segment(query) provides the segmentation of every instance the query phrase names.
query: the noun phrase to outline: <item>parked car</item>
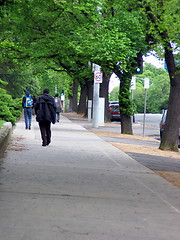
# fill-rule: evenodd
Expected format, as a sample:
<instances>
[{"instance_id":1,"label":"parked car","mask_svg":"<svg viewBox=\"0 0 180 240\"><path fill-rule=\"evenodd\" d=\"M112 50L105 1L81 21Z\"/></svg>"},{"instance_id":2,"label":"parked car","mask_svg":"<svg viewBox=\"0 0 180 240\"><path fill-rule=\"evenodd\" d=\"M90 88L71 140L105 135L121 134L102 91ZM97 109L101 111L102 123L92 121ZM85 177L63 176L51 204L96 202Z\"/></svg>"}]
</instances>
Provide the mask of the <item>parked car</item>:
<instances>
[{"instance_id":1,"label":"parked car","mask_svg":"<svg viewBox=\"0 0 180 240\"><path fill-rule=\"evenodd\" d=\"M117 103L117 101L112 102L114 103L109 104L109 110L111 114L111 121L121 121L120 111L119 107L119 103ZM135 116L133 113L132 120L134 124L135 122Z\"/></svg>"},{"instance_id":2,"label":"parked car","mask_svg":"<svg viewBox=\"0 0 180 240\"><path fill-rule=\"evenodd\" d=\"M160 123L160 137L162 138L163 133L166 120L167 114L167 110L163 110L162 117ZM179 141L178 145L180 148L180 127L179 130Z\"/></svg>"},{"instance_id":3,"label":"parked car","mask_svg":"<svg viewBox=\"0 0 180 240\"><path fill-rule=\"evenodd\" d=\"M109 110L111 114L111 121L120 121L121 120L120 116L120 112L119 105L118 103L114 104L110 104L109 106Z\"/></svg>"},{"instance_id":4,"label":"parked car","mask_svg":"<svg viewBox=\"0 0 180 240\"><path fill-rule=\"evenodd\" d=\"M119 104L119 101L109 101L109 105L112 104Z\"/></svg>"}]
</instances>

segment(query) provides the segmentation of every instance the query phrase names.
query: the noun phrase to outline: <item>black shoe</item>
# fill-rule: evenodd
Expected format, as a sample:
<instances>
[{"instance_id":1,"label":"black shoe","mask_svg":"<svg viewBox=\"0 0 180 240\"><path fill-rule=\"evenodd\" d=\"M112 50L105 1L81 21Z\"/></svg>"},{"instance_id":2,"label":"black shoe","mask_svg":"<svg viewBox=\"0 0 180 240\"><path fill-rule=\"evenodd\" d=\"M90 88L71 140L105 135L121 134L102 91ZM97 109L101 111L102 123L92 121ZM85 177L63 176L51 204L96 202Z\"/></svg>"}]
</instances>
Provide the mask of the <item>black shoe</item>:
<instances>
[{"instance_id":1,"label":"black shoe","mask_svg":"<svg viewBox=\"0 0 180 240\"><path fill-rule=\"evenodd\" d=\"M31 125L29 125L29 130L31 130Z\"/></svg>"},{"instance_id":2,"label":"black shoe","mask_svg":"<svg viewBox=\"0 0 180 240\"><path fill-rule=\"evenodd\" d=\"M48 145L44 142L42 142L42 146L46 146Z\"/></svg>"}]
</instances>

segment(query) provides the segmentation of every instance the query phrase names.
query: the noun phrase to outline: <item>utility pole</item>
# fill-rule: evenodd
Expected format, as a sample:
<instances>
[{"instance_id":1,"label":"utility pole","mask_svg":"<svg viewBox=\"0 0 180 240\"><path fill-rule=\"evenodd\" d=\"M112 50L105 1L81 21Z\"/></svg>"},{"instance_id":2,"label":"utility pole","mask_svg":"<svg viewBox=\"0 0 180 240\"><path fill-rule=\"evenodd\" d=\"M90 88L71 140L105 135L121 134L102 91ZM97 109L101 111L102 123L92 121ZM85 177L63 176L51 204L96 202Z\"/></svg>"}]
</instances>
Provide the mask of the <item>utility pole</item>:
<instances>
[{"instance_id":1,"label":"utility pole","mask_svg":"<svg viewBox=\"0 0 180 240\"><path fill-rule=\"evenodd\" d=\"M134 91L136 88L136 77L133 76L131 80L131 85L130 90L131 88L131 98L133 102L134 99ZM134 112L132 118L133 122L135 122L135 119Z\"/></svg>"},{"instance_id":2,"label":"utility pole","mask_svg":"<svg viewBox=\"0 0 180 240\"><path fill-rule=\"evenodd\" d=\"M95 64L93 64L94 78L94 83L93 100L93 119L92 124L93 122L93 127L96 128L98 127L98 120L99 118L98 119L99 108L98 110L99 106L99 93L100 83L102 83L102 75L101 70L99 65Z\"/></svg>"},{"instance_id":3,"label":"utility pole","mask_svg":"<svg viewBox=\"0 0 180 240\"><path fill-rule=\"evenodd\" d=\"M149 78L145 78L144 81L145 96L144 101L144 110L143 125L143 138L145 135L145 123L146 109L147 95L147 90L149 87Z\"/></svg>"}]
</instances>

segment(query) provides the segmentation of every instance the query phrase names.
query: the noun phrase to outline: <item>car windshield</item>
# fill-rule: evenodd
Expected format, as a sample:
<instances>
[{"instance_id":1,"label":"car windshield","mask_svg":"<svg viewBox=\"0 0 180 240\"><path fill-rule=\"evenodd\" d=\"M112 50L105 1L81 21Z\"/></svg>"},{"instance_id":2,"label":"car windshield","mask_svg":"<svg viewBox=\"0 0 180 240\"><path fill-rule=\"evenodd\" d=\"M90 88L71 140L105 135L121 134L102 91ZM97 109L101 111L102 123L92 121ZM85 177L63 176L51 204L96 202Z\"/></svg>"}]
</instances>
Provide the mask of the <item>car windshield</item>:
<instances>
[{"instance_id":1,"label":"car windshield","mask_svg":"<svg viewBox=\"0 0 180 240\"><path fill-rule=\"evenodd\" d=\"M119 111L119 105L112 105L109 107L111 107L113 111Z\"/></svg>"}]
</instances>

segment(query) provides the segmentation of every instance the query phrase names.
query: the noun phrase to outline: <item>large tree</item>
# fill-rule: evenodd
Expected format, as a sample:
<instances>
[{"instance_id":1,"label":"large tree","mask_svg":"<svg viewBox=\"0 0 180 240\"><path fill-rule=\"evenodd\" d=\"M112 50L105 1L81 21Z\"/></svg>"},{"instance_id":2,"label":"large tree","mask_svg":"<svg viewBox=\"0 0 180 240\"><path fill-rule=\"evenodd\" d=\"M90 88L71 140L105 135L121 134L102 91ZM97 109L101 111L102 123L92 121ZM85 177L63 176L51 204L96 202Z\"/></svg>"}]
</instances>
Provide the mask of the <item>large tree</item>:
<instances>
[{"instance_id":1,"label":"large tree","mask_svg":"<svg viewBox=\"0 0 180 240\"><path fill-rule=\"evenodd\" d=\"M141 16L137 14L137 11L131 9L130 4L125 3L125 1L109 1L103 0L99 6L98 10L99 16L95 16L98 21L95 25L93 29L87 28L78 30L83 34L79 34L79 42L77 51L87 51L90 61L100 65L105 76L110 76L114 71L121 80L120 101L121 114L125 116L122 119L122 127L121 129L122 133L132 134L132 127L131 118L132 112L130 96L130 82L137 53L146 51L147 47L144 35L144 28L141 23ZM108 83L106 86L106 93L108 93Z\"/></svg>"},{"instance_id":2,"label":"large tree","mask_svg":"<svg viewBox=\"0 0 180 240\"><path fill-rule=\"evenodd\" d=\"M153 41L157 43L163 47L164 51L164 56L169 74L170 82L170 93L169 98L168 113L165 128L159 149L166 150L178 151L178 138L180 123L180 73L179 54L177 52L179 45L179 26L180 16L178 8L179 1L175 0L170 1L168 0L161 0L155 1L139 0L140 5L144 14L146 15L147 19L147 26L148 34L150 34Z\"/></svg>"},{"instance_id":3,"label":"large tree","mask_svg":"<svg viewBox=\"0 0 180 240\"><path fill-rule=\"evenodd\" d=\"M84 4L79 5L76 1L55 1L41 0L37 2L33 0L24 2L25 1L17 0L15 5L14 3L7 5L2 8L2 28L3 30L1 36L2 40L0 44L1 54L0 59L6 63L10 61L14 63L21 62L23 58L24 60L34 62L34 66L35 70L37 64L41 68L43 64L45 69L53 69L56 71L62 71L63 69L77 82L81 81L82 76L84 72L84 65L88 69L88 61L85 53L77 54L75 46L77 45L76 36L76 29L80 24L82 25L91 20L86 17L86 12L83 6ZM81 16L85 14L85 18ZM91 0L91 5L94 3Z\"/></svg>"},{"instance_id":4,"label":"large tree","mask_svg":"<svg viewBox=\"0 0 180 240\"><path fill-rule=\"evenodd\" d=\"M60 1L42 0L39 1L31 0L24 1L20 0L16 0L16 3L9 1L4 1L2 6L4 13L3 15L1 11L1 27L2 27L0 47L1 51L0 56L1 60L11 61L14 63L17 59L28 58L32 60L39 59L46 59L51 66L53 59L53 66L65 68L67 72L75 75L87 65L89 61L99 64L106 76L115 71L121 80L120 96L121 110L123 117L122 131L125 133L132 133L130 117L131 113L130 109L131 103L129 98L130 94L129 90L132 73L136 55L140 53L144 53L158 45L163 46L170 79L171 88L168 112L167 122L160 149L168 149L177 150L177 136L179 124L179 98L179 76L178 67L173 54L173 48L179 43L178 34L178 23L177 0L162 0L158 1L140 0L139 1L133 0L128 1L119 0L103 1L93 0ZM178 116L175 120L173 116ZM79 77L78 81L83 79Z\"/></svg>"}]
</instances>

